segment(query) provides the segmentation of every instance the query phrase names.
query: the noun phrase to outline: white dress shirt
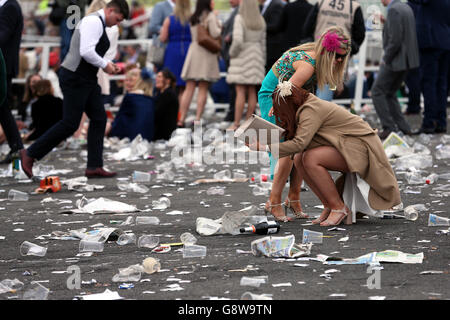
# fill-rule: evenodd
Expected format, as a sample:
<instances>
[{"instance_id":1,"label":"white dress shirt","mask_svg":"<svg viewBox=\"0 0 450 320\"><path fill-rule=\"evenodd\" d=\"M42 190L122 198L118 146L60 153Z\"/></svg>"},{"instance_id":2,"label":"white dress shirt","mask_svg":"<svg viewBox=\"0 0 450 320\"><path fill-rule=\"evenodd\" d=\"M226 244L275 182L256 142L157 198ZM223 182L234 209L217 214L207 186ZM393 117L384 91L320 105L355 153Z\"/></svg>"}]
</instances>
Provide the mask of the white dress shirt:
<instances>
[{"instance_id":1,"label":"white dress shirt","mask_svg":"<svg viewBox=\"0 0 450 320\"><path fill-rule=\"evenodd\" d=\"M263 7L261 11L261 15L263 15L268 7L272 1L273 0L266 0L264 3Z\"/></svg>"},{"instance_id":2,"label":"white dress shirt","mask_svg":"<svg viewBox=\"0 0 450 320\"><path fill-rule=\"evenodd\" d=\"M104 68L107 66L108 60L103 58L96 53L95 48L99 41L103 33L103 26L97 15L93 14L83 18L80 23L79 27L80 37L80 53L81 57L91 64L97 67ZM96 12L100 14L101 18L105 21L105 14L103 9Z\"/></svg>"},{"instance_id":3,"label":"white dress shirt","mask_svg":"<svg viewBox=\"0 0 450 320\"><path fill-rule=\"evenodd\" d=\"M0 7L2 7L7 1L8 0L0 0Z\"/></svg>"}]
</instances>

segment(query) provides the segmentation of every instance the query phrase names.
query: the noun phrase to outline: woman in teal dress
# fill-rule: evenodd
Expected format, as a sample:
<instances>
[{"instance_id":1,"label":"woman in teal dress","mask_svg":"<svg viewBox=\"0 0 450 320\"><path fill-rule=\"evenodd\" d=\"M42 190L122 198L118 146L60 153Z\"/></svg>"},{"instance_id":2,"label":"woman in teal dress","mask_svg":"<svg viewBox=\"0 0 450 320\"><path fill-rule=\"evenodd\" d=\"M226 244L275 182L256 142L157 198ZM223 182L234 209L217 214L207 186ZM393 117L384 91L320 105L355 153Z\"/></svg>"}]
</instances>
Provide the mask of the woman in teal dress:
<instances>
[{"instance_id":1,"label":"woman in teal dress","mask_svg":"<svg viewBox=\"0 0 450 320\"><path fill-rule=\"evenodd\" d=\"M316 86L323 89L324 85L335 87L343 82L344 74L348 60L348 55L351 49L350 37L339 27L331 27L325 31L316 42L308 43L289 49L280 57L267 74L258 93L258 100L262 117L275 124L275 115L273 117L272 94L280 81L290 81L295 87L300 87L314 94ZM271 194L265 206L265 211L270 213L278 220L284 222L290 221L282 207L290 209L297 218L305 218L309 216L303 212L300 202L300 195L302 179L293 165L293 160L287 156L276 161L269 153L271 172L273 179ZM290 185L288 195L284 202L281 201L283 188L290 175ZM328 214L326 207L322 215Z\"/></svg>"}]
</instances>

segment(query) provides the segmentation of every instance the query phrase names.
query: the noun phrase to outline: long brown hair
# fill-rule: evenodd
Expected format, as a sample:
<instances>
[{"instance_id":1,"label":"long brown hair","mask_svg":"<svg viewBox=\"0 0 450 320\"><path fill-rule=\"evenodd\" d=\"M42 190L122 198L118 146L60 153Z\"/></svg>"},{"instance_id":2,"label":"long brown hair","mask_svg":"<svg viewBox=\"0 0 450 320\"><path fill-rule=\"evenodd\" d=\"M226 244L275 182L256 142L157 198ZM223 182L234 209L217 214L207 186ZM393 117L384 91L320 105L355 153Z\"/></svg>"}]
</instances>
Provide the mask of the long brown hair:
<instances>
[{"instance_id":1,"label":"long brown hair","mask_svg":"<svg viewBox=\"0 0 450 320\"><path fill-rule=\"evenodd\" d=\"M289 95L283 95L281 90L275 90L273 94L273 103L274 113L276 120L277 125L281 127L286 130L284 133L284 138L287 140L293 139L295 135L297 127L297 123L296 114L299 108L304 104L310 94L306 89L298 88L292 85L291 94Z\"/></svg>"}]
</instances>

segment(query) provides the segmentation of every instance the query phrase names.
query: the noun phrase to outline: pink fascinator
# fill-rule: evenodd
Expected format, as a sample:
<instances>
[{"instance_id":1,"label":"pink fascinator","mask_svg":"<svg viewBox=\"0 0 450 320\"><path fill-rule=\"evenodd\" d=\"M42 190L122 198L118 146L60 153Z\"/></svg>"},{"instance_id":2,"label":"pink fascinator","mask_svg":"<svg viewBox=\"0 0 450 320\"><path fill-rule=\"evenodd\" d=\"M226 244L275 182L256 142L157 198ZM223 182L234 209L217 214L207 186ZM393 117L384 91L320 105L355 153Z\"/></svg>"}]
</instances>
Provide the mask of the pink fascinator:
<instances>
[{"instance_id":1,"label":"pink fascinator","mask_svg":"<svg viewBox=\"0 0 450 320\"><path fill-rule=\"evenodd\" d=\"M325 49L329 52L335 52L339 47L340 49L341 41L342 39L335 33L333 32L329 32L325 34L322 44ZM345 42L346 42L346 40L342 41Z\"/></svg>"}]
</instances>

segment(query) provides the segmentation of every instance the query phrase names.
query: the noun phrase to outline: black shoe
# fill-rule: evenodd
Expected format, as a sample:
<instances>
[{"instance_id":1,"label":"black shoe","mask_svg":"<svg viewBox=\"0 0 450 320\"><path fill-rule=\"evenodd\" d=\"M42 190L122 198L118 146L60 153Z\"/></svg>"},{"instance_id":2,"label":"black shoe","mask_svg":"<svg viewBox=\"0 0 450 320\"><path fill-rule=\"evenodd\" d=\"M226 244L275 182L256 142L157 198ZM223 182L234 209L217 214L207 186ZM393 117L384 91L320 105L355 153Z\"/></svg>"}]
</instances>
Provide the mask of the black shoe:
<instances>
[{"instance_id":1,"label":"black shoe","mask_svg":"<svg viewBox=\"0 0 450 320\"><path fill-rule=\"evenodd\" d=\"M418 135L423 133L426 134L431 134L435 133L436 128L427 128L421 127L419 130L413 133L414 135Z\"/></svg>"},{"instance_id":2,"label":"black shoe","mask_svg":"<svg viewBox=\"0 0 450 320\"><path fill-rule=\"evenodd\" d=\"M10 151L0 162L0 164L8 164L12 162L14 153L15 153L17 152Z\"/></svg>"},{"instance_id":3,"label":"black shoe","mask_svg":"<svg viewBox=\"0 0 450 320\"><path fill-rule=\"evenodd\" d=\"M384 130L378 134L379 138L382 140L386 139L392 131L387 129Z\"/></svg>"}]
</instances>

